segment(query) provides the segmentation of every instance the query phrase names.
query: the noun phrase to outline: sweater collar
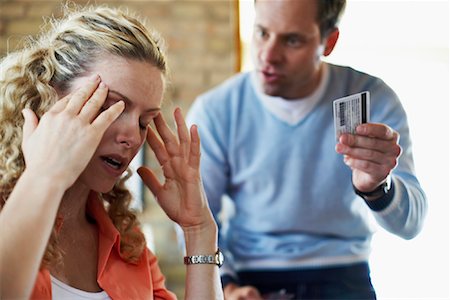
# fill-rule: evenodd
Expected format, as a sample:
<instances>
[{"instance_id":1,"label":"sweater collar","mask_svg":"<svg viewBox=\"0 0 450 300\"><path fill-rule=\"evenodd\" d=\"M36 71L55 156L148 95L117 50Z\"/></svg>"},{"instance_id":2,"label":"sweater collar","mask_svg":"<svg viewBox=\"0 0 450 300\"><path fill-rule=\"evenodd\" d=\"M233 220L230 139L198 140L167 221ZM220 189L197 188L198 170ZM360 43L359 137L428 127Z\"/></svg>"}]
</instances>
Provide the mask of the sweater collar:
<instances>
[{"instance_id":1,"label":"sweater collar","mask_svg":"<svg viewBox=\"0 0 450 300\"><path fill-rule=\"evenodd\" d=\"M257 74L254 72L251 73L251 80L253 87L257 94L259 99L263 105L268 111L279 119L287 123L292 126L294 126L301 122L314 108L323 96L329 80L328 64L324 63L322 65L322 72L321 80L316 90L310 95L306 97L297 99L289 99L289 100L279 97L269 96L262 91L257 78Z\"/></svg>"}]
</instances>

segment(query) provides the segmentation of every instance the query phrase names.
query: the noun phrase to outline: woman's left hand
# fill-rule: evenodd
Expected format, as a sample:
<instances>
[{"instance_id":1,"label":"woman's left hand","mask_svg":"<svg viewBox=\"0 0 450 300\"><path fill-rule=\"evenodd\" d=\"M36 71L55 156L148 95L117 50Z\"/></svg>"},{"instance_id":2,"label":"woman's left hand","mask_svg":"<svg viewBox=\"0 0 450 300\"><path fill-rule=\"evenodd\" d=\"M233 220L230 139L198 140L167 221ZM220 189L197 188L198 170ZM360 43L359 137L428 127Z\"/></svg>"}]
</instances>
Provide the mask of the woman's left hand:
<instances>
[{"instance_id":1,"label":"woman's left hand","mask_svg":"<svg viewBox=\"0 0 450 300\"><path fill-rule=\"evenodd\" d=\"M153 171L146 167L139 168L138 172L144 182L150 189L155 196L159 204L171 220L177 223L184 229L208 227L214 222L212 215L209 209L204 191L202 186L199 168L200 164L200 141L196 125L192 126L189 133L180 109L178 107L174 112L174 117L177 125L178 137L171 131L161 114L154 119L155 126L162 140L160 140L156 133L149 127L147 135L147 141L154 152L158 161L162 167L165 180L163 184L160 183Z\"/></svg>"}]
</instances>

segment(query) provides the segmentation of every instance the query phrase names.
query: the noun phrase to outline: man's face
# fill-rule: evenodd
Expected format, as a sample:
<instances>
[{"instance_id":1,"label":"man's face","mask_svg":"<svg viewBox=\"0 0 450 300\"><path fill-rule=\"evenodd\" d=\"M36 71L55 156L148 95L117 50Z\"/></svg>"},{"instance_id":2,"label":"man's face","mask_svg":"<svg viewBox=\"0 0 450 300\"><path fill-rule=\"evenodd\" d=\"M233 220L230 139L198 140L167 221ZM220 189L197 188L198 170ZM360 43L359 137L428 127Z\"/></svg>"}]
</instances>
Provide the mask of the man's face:
<instances>
[{"instance_id":1,"label":"man's face","mask_svg":"<svg viewBox=\"0 0 450 300\"><path fill-rule=\"evenodd\" d=\"M259 83L264 93L271 96L277 96L289 99L297 99L310 95L320 82L320 57L322 53L321 36L318 22L316 21L317 11L317 0L258 0L255 5L256 13L252 53Z\"/></svg>"}]
</instances>

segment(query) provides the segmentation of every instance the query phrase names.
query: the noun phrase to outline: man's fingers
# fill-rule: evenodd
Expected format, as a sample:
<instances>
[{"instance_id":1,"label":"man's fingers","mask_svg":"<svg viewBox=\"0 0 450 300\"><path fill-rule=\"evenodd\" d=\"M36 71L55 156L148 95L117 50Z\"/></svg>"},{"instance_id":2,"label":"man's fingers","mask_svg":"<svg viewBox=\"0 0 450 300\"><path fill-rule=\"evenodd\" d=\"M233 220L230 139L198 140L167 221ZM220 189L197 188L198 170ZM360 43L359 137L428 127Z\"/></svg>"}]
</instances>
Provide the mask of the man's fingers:
<instances>
[{"instance_id":1,"label":"man's fingers","mask_svg":"<svg viewBox=\"0 0 450 300\"><path fill-rule=\"evenodd\" d=\"M251 286L245 286L239 289L241 289L241 295L239 295L245 298L243 299L250 299L261 300L263 299L261 295L257 289L255 287Z\"/></svg>"},{"instance_id":2,"label":"man's fingers","mask_svg":"<svg viewBox=\"0 0 450 300\"><path fill-rule=\"evenodd\" d=\"M356 133L359 135L367 136L369 137L373 137L384 140L393 140L397 141L399 138L399 134L394 130L388 126L384 124L370 123L360 124L356 129Z\"/></svg>"},{"instance_id":3,"label":"man's fingers","mask_svg":"<svg viewBox=\"0 0 450 300\"><path fill-rule=\"evenodd\" d=\"M358 170L365 173L370 175L373 178L377 178L374 181L380 180L385 177L390 173L393 168L391 166L379 164L377 163L365 160L362 160L347 156L344 156L344 163L348 166L353 170Z\"/></svg>"},{"instance_id":4,"label":"man's fingers","mask_svg":"<svg viewBox=\"0 0 450 300\"><path fill-rule=\"evenodd\" d=\"M385 140L377 138L372 137L360 136L356 135L344 134L339 139L339 143L337 146L339 153L343 153L351 155L353 150L356 149L368 150L396 156L399 156L401 152L401 146L397 144L397 142L393 140Z\"/></svg>"}]
</instances>

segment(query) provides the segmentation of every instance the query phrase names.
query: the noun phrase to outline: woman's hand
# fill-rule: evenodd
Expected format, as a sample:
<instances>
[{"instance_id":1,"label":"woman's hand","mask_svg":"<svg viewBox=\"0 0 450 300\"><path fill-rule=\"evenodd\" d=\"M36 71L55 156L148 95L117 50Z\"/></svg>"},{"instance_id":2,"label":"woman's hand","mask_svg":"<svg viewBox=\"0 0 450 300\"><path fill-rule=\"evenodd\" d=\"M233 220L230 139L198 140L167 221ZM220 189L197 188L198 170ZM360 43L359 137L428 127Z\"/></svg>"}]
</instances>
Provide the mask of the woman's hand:
<instances>
[{"instance_id":1,"label":"woman's hand","mask_svg":"<svg viewBox=\"0 0 450 300\"><path fill-rule=\"evenodd\" d=\"M100 82L100 78L96 75L82 88L56 102L39 120L31 110L27 109L23 111L24 119L22 146L26 167L25 171L21 175L0 214L0 278L0 298L11 299L26 299L30 297L55 220L59 205L65 191L77 178L87 165L96 149L106 129L120 114L124 107L123 103L114 105L99 114L101 108L108 92L108 88ZM30 206L30 199L34 200Z\"/></svg>"},{"instance_id":2,"label":"woman's hand","mask_svg":"<svg viewBox=\"0 0 450 300\"><path fill-rule=\"evenodd\" d=\"M163 184L160 183L154 173L146 167L139 168L138 173L155 196L159 204L171 220L179 224L184 232L186 248L186 255L213 254L217 251L217 227L208 206L201 182L199 169L200 161L200 139L195 125L188 131L180 110L178 107L173 114L177 125L178 139L170 129L160 113L154 120L156 129L160 136L161 140L151 128L148 129L147 140L162 168L165 180ZM223 299L218 267L212 264L187 265L185 293L185 299Z\"/></svg>"},{"instance_id":3,"label":"woman's hand","mask_svg":"<svg viewBox=\"0 0 450 300\"><path fill-rule=\"evenodd\" d=\"M165 180L163 184L160 183L153 172L146 167L139 168L138 172L144 182L150 189L155 196L159 204L166 213L170 219L179 224L185 231L192 228L197 228L208 227L214 222L206 200L201 182L199 169L200 161L200 141L196 126L192 126L189 133L179 107L174 112L175 121L177 125L178 139L170 129L160 113L154 120L155 126L162 140L160 140L154 131L149 126L147 137L147 141L154 152L158 161L162 167Z\"/></svg>"},{"instance_id":4,"label":"woman's hand","mask_svg":"<svg viewBox=\"0 0 450 300\"><path fill-rule=\"evenodd\" d=\"M51 178L59 180L67 187L72 185L87 165L99 144L105 131L124 109L124 102L119 102L99 114L108 92L108 87L100 81L99 75L91 76L88 84L58 101L39 120L30 108L23 111L24 119L22 147L25 159L26 169L37 174L45 174Z\"/></svg>"}]
</instances>

